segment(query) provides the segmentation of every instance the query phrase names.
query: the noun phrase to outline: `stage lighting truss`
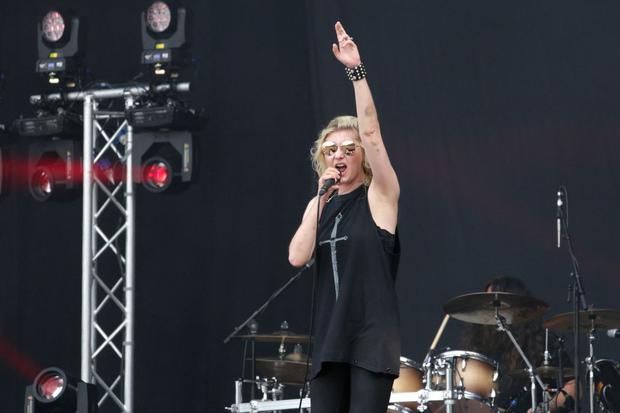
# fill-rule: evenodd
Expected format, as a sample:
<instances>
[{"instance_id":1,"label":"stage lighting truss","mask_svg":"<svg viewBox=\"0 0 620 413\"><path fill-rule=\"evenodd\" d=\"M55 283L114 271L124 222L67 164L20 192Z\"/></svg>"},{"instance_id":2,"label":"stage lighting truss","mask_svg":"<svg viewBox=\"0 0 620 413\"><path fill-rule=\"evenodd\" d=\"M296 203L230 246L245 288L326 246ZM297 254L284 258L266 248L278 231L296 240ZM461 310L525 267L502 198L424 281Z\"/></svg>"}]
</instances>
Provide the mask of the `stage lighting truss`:
<instances>
[{"instance_id":1,"label":"stage lighting truss","mask_svg":"<svg viewBox=\"0 0 620 413\"><path fill-rule=\"evenodd\" d=\"M55 87L65 87L70 89L76 87L79 82L80 73L79 30L79 18L64 12L53 10L46 14L38 25L38 59L36 65L36 71L46 76L49 84Z\"/></svg>"},{"instance_id":2,"label":"stage lighting truss","mask_svg":"<svg viewBox=\"0 0 620 413\"><path fill-rule=\"evenodd\" d=\"M84 103L84 115L85 129L93 132L84 138L85 144L92 144L92 158L88 161L92 167L92 179L84 183L84 209L91 211L85 228L91 228L92 233L84 236L91 239L82 259L90 263L90 316L83 322L88 322L88 326L82 325L91 331L86 359L82 360L83 376L88 375L100 389L99 406L105 405L123 412L132 412L133 362L133 264L134 210L133 183L130 172L133 166L132 155L133 130L126 120L124 112L99 111L95 100L87 96ZM87 372L83 371L87 363Z\"/></svg>"},{"instance_id":3,"label":"stage lighting truss","mask_svg":"<svg viewBox=\"0 0 620 413\"><path fill-rule=\"evenodd\" d=\"M142 62L148 69L148 73L155 82L173 80L178 79L180 70L188 64L189 56L187 51L186 24L186 9L182 7L177 7L173 4L158 0L151 4L147 10L141 14L142 43L143 45Z\"/></svg>"},{"instance_id":4,"label":"stage lighting truss","mask_svg":"<svg viewBox=\"0 0 620 413\"><path fill-rule=\"evenodd\" d=\"M76 183L81 177L81 165L79 157L80 147L75 141L53 138L49 140L31 143L29 147L28 180L29 191L35 200L41 202L53 199L68 199L75 195Z\"/></svg>"},{"instance_id":5,"label":"stage lighting truss","mask_svg":"<svg viewBox=\"0 0 620 413\"><path fill-rule=\"evenodd\" d=\"M33 384L26 387L24 411L30 413L97 413L96 394L96 388L95 386L76 379L66 374L63 370L56 367L52 367L44 370L39 373L34 380Z\"/></svg>"},{"instance_id":6,"label":"stage lighting truss","mask_svg":"<svg viewBox=\"0 0 620 413\"><path fill-rule=\"evenodd\" d=\"M135 269L135 205L134 178L140 167L134 167L135 151L140 153L139 159L144 160L148 157L159 159L151 163L148 177L157 191L174 184L174 180L185 181L191 174L191 135L187 132L152 132L142 139L138 148L134 148L134 128L127 119L127 115L134 106L135 100L146 95L166 93L184 93L189 91L189 83L171 83L74 92L31 97L31 101L52 101L63 99L68 102L83 101L82 168L82 302L80 379L96 384L100 397L96 404L107 411L134 412L133 402ZM125 111L99 110L99 102L123 98ZM42 193L47 193L52 186L46 174L38 173L37 180ZM46 387L53 396L61 382L53 377ZM32 165L37 167L45 164L52 156L42 156L46 151L40 151L36 158L42 160ZM50 165L58 165L59 154Z\"/></svg>"}]
</instances>

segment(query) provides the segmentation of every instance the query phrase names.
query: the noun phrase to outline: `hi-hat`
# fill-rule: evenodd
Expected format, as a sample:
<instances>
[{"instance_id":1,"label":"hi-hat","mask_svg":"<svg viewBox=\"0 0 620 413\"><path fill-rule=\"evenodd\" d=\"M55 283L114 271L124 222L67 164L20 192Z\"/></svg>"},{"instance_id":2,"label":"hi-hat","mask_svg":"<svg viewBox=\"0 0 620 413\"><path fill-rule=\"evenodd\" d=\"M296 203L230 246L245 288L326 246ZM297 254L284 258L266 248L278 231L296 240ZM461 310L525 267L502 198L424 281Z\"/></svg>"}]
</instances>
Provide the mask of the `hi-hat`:
<instances>
[{"instance_id":1,"label":"hi-hat","mask_svg":"<svg viewBox=\"0 0 620 413\"><path fill-rule=\"evenodd\" d=\"M293 385L302 386L304 382L306 374L306 361L300 361L284 360L277 358L256 358L256 367L257 371L261 376L268 377L273 377L277 378L279 382L286 384Z\"/></svg>"},{"instance_id":2,"label":"hi-hat","mask_svg":"<svg viewBox=\"0 0 620 413\"><path fill-rule=\"evenodd\" d=\"M590 310L579 312L579 329L582 330L599 329L607 329L620 328L620 310L610 309L590 309ZM543 323L544 327L554 331L573 331L573 313L569 312L556 315Z\"/></svg>"},{"instance_id":3,"label":"hi-hat","mask_svg":"<svg viewBox=\"0 0 620 413\"><path fill-rule=\"evenodd\" d=\"M558 367L546 365L548 366L542 366L536 367L536 371L539 376L544 379L555 379L558 377L560 370ZM529 378L529 371L526 369L518 369L509 372L509 375L516 378ZM567 378L574 378L574 369L570 368L564 368L562 377L566 379Z\"/></svg>"},{"instance_id":4,"label":"hi-hat","mask_svg":"<svg viewBox=\"0 0 620 413\"><path fill-rule=\"evenodd\" d=\"M504 292L481 292L479 293L473 293L457 296L444 305L444 311L453 318L470 323L488 325L492 325L496 324L496 311L505 319L508 324L515 324L527 321L542 316L547 310L549 306L545 302L534 297Z\"/></svg>"},{"instance_id":5,"label":"hi-hat","mask_svg":"<svg viewBox=\"0 0 620 413\"><path fill-rule=\"evenodd\" d=\"M311 336L292 333L288 333L274 332L276 333L264 334L253 334L239 335L232 337L235 338L250 340L253 340L257 342L274 342L281 343L279 342L294 343L309 343Z\"/></svg>"}]
</instances>

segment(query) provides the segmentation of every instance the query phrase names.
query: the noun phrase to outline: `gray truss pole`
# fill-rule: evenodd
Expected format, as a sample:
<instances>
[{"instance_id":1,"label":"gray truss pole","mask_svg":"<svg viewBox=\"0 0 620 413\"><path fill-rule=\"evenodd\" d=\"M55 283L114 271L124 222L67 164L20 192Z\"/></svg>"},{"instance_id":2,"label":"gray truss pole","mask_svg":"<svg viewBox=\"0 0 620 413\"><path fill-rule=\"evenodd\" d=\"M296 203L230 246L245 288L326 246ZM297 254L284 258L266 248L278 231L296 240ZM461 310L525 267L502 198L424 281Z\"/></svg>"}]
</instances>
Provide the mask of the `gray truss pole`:
<instances>
[{"instance_id":1,"label":"gray truss pole","mask_svg":"<svg viewBox=\"0 0 620 413\"><path fill-rule=\"evenodd\" d=\"M127 323L125 329L125 358L124 391L125 405L128 412L133 412L134 335L134 302L135 292L134 288L135 276L135 206L134 185L133 172L134 174L133 155L133 127L128 124L127 129L125 153L126 155L126 191L125 195L126 199L127 223L126 236L125 295L126 317ZM133 108L134 99L129 93L125 98L125 104L127 110Z\"/></svg>"},{"instance_id":2,"label":"gray truss pole","mask_svg":"<svg viewBox=\"0 0 620 413\"><path fill-rule=\"evenodd\" d=\"M86 95L83 104L83 206L82 229L82 299L81 344L81 380L92 383L91 364L92 345L91 347L92 315L91 293L92 283L91 273L92 269L93 213L92 191L93 187L92 170L93 130L93 104L92 95Z\"/></svg>"}]
</instances>

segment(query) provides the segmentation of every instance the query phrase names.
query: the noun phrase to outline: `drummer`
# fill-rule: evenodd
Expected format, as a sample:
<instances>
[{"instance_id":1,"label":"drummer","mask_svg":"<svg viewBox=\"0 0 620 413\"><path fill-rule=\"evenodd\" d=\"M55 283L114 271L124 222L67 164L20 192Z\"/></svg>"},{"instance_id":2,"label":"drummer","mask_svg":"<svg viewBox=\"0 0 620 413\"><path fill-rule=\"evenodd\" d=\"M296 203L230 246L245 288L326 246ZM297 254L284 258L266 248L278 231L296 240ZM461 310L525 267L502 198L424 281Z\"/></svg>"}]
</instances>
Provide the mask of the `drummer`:
<instances>
[{"instance_id":1,"label":"drummer","mask_svg":"<svg viewBox=\"0 0 620 413\"><path fill-rule=\"evenodd\" d=\"M529 378L514 373L523 371L525 366L518 352L506 334L500 331L493 325L468 324L462 338L464 348L483 354L497 361L500 367L500 376L495 405L511 413L524 413L531 409L531 401L529 389ZM542 366L544 361L545 339L545 331L542 325L542 321L540 317L531 321L513 326L512 331L522 347L533 366ZM488 282L485 287L485 292L505 292L531 296L523 281L517 278L504 276L496 278ZM566 412L572 410L574 405L575 381L571 378L565 378L566 382L557 396L553 397L550 403L550 411ZM558 359L561 353L563 367L572 367L572 362L565 351L558 351L560 347L558 338L550 335L548 340L551 359L548 364L558 367ZM550 387L557 387L556 381L554 377ZM543 378L543 382L549 382L548 379Z\"/></svg>"}]
</instances>

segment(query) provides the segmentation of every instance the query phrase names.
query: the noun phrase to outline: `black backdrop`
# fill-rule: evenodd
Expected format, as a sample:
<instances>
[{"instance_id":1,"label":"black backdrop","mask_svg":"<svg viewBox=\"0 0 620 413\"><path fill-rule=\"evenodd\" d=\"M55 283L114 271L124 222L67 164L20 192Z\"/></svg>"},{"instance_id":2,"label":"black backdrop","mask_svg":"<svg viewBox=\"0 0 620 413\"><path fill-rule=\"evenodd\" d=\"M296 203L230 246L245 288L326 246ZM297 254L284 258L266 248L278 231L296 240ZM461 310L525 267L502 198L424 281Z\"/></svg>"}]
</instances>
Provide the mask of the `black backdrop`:
<instances>
[{"instance_id":1,"label":"black backdrop","mask_svg":"<svg viewBox=\"0 0 620 413\"><path fill-rule=\"evenodd\" d=\"M443 315L440 306L453 296L480 290L486 279L501 273L523 277L535 295L551 303L550 315L567 311L566 294L570 263L566 250L555 249L555 193L560 183L569 189L571 227L589 301L599 307L618 307L619 274L620 130L620 4L616 1L545 0L335 1L186 1L194 16L193 53L196 59L191 98L196 107L205 107L210 124L197 136L199 161L194 184L182 194L154 195L140 191L137 200L136 334L135 411L221 411L233 402L233 381L240 373L241 343L222 344L223 338L294 272L287 262L287 243L315 186L307 157L310 143L321 126L333 116L354 111L351 86L330 51L334 22L340 18L361 47L381 118L384 137L401 182L400 230L403 252L398 287L402 318L404 355L420 361ZM20 411L24 387L40 367L60 364L79 375L81 202L35 204L12 175L9 194L0 195L0 411ZM87 63L98 79L119 83L127 81L139 71L139 14L149 1L109 0L105 2L66 0L61 4L75 8L88 22ZM36 22L58 1L0 1L0 68L7 78L0 118L6 124L22 114L29 116L28 95L38 92L33 71L36 57ZM295 332L306 332L311 281L306 275L260 317L261 332L274 331L285 318ZM601 336L597 350L600 357L620 358L617 344ZM459 322L451 322L440 345L458 347ZM26 140L4 144L14 157L24 153ZM260 351L275 354L275 348L267 346Z\"/></svg>"}]
</instances>

